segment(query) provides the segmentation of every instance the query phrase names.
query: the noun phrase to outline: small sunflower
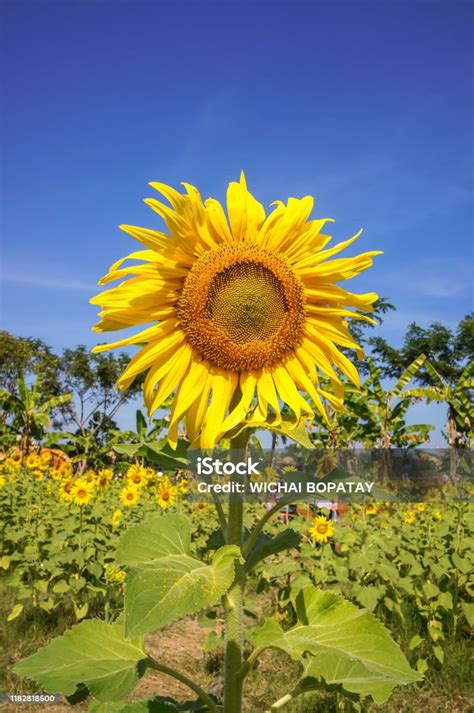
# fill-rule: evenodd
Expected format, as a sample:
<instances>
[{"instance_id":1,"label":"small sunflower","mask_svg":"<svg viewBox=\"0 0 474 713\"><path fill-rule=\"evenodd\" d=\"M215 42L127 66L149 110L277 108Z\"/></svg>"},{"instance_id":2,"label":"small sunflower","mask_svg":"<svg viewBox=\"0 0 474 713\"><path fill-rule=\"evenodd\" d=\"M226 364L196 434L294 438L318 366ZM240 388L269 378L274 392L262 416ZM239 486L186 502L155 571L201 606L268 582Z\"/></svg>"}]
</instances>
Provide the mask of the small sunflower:
<instances>
[{"instance_id":1,"label":"small sunflower","mask_svg":"<svg viewBox=\"0 0 474 713\"><path fill-rule=\"evenodd\" d=\"M8 460L10 465L14 465L14 464L18 465L22 464L23 456L22 452L18 449L14 449L10 454L7 460Z\"/></svg>"},{"instance_id":2,"label":"small sunflower","mask_svg":"<svg viewBox=\"0 0 474 713\"><path fill-rule=\"evenodd\" d=\"M372 516L377 515L379 511L376 505L372 503L370 503L366 505L365 510L366 515Z\"/></svg>"},{"instance_id":3,"label":"small sunflower","mask_svg":"<svg viewBox=\"0 0 474 713\"><path fill-rule=\"evenodd\" d=\"M116 509L113 514L111 519L111 523L113 527L117 527L120 523L123 514L122 510L118 509Z\"/></svg>"},{"instance_id":4,"label":"small sunflower","mask_svg":"<svg viewBox=\"0 0 474 713\"><path fill-rule=\"evenodd\" d=\"M421 513L424 512L425 512L426 508L425 504L421 502L415 505L416 510Z\"/></svg>"},{"instance_id":5,"label":"small sunflower","mask_svg":"<svg viewBox=\"0 0 474 713\"><path fill-rule=\"evenodd\" d=\"M150 417L175 392L168 432L169 443L176 448L179 423L185 419L187 435L194 445L210 449L225 432L245 420L253 424L281 421L281 404L288 404L297 422L301 415L313 416L313 409L299 391L305 392L321 415L327 419L323 398L338 410L343 408L342 374L358 386L360 379L352 362L340 351L340 347L361 351L349 332L347 319L374 321L359 312L371 312L378 295L372 292L356 295L336 285L368 269L378 251L366 252L355 257L331 259L356 240L361 233L326 250L331 237L321 232L328 219L308 220L314 205L312 197L290 198L287 204L277 201L274 210L266 217L263 206L248 192L243 172L239 183L231 182L227 194L228 219L217 199L202 200L196 188L184 182L185 194L159 182L150 184L168 200L171 206L151 198L145 202L164 219L170 234L128 225L120 227L146 247L114 263L100 284L123 281L90 300L101 307L100 320L94 328L99 333L154 323L134 336L93 348L97 352L136 343L142 345L119 379L119 386L124 391L140 373L147 372L143 393ZM330 379L331 391L320 387L318 371ZM143 261L139 264L122 265L127 259Z\"/></svg>"},{"instance_id":6,"label":"small sunflower","mask_svg":"<svg viewBox=\"0 0 474 713\"><path fill-rule=\"evenodd\" d=\"M189 481L187 477L183 477L181 478L180 478L176 486L178 491L182 494L187 494L189 490Z\"/></svg>"},{"instance_id":7,"label":"small sunflower","mask_svg":"<svg viewBox=\"0 0 474 713\"><path fill-rule=\"evenodd\" d=\"M416 515L414 511L412 510L406 510L404 514L404 522L408 524L414 524L416 521Z\"/></svg>"},{"instance_id":8,"label":"small sunflower","mask_svg":"<svg viewBox=\"0 0 474 713\"><path fill-rule=\"evenodd\" d=\"M127 471L127 479L130 485L134 486L138 488L142 487L147 484L148 478L148 472L146 468L138 465L132 465Z\"/></svg>"},{"instance_id":9,"label":"small sunflower","mask_svg":"<svg viewBox=\"0 0 474 713\"><path fill-rule=\"evenodd\" d=\"M166 485L161 485L158 489L156 498L159 505L162 509L166 509L174 504L178 493L177 487L164 484Z\"/></svg>"},{"instance_id":10,"label":"small sunflower","mask_svg":"<svg viewBox=\"0 0 474 713\"><path fill-rule=\"evenodd\" d=\"M70 478L60 483L59 488L59 494L62 499L68 501L73 501L73 496L72 492L75 485L75 481L71 478Z\"/></svg>"},{"instance_id":11,"label":"small sunflower","mask_svg":"<svg viewBox=\"0 0 474 713\"><path fill-rule=\"evenodd\" d=\"M88 481L84 479L76 481L71 490L71 496L74 503L80 506L82 506L89 503L92 497L93 491L93 485Z\"/></svg>"},{"instance_id":12,"label":"small sunflower","mask_svg":"<svg viewBox=\"0 0 474 713\"><path fill-rule=\"evenodd\" d=\"M105 468L99 471L96 476L96 483L100 488L105 489L109 484L113 477L113 470Z\"/></svg>"},{"instance_id":13,"label":"small sunflower","mask_svg":"<svg viewBox=\"0 0 474 713\"><path fill-rule=\"evenodd\" d=\"M4 476L2 475L0 475L0 489L2 489L6 484L6 480Z\"/></svg>"},{"instance_id":14,"label":"small sunflower","mask_svg":"<svg viewBox=\"0 0 474 713\"><path fill-rule=\"evenodd\" d=\"M333 536L334 532L334 527L332 521L328 520L323 516L316 516L313 521L312 526L309 531L309 533L315 541L323 543L327 542L328 538Z\"/></svg>"},{"instance_id":15,"label":"small sunflower","mask_svg":"<svg viewBox=\"0 0 474 713\"><path fill-rule=\"evenodd\" d=\"M442 513L439 511L435 511L433 514L433 519L437 522L441 522L443 518Z\"/></svg>"},{"instance_id":16,"label":"small sunflower","mask_svg":"<svg viewBox=\"0 0 474 713\"><path fill-rule=\"evenodd\" d=\"M123 489L120 494L120 499L123 504L127 507L131 507L137 504L140 496L137 488L129 485Z\"/></svg>"},{"instance_id":17,"label":"small sunflower","mask_svg":"<svg viewBox=\"0 0 474 713\"><path fill-rule=\"evenodd\" d=\"M56 469L58 479L59 478L67 478L71 476L72 474L72 464L66 461L59 464Z\"/></svg>"},{"instance_id":18,"label":"small sunflower","mask_svg":"<svg viewBox=\"0 0 474 713\"><path fill-rule=\"evenodd\" d=\"M36 454L30 453L27 457L25 461L25 463L26 467L32 470L39 469L43 465L40 458Z\"/></svg>"}]
</instances>

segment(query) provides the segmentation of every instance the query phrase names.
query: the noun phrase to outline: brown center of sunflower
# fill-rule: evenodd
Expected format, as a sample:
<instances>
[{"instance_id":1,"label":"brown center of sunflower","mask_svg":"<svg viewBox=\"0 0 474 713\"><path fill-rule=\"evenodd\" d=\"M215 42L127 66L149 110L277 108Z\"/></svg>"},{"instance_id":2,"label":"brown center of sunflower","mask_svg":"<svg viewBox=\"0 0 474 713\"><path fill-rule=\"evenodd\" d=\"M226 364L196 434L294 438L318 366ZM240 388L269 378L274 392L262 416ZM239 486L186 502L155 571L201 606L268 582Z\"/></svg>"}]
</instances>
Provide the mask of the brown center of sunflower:
<instances>
[{"instance_id":1,"label":"brown center of sunflower","mask_svg":"<svg viewBox=\"0 0 474 713\"><path fill-rule=\"evenodd\" d=\"M328 526L326 523L322 523L318 525L317 528L318 533L322 534L326 534L328 530Z\"/></svg>"},{"instance_id":2,"label":"brown center of sunflower","mask_svg":"<svg viewBox=\"0 0 474 713\"><path fill-rule=\"evenodd\" d=\"M303 286L287 264L281 259L268 252L252 246L234 246L207 252L196 262L185 281L178 308L181 324L190 344L203 358L208 360L214 365L230 371L247 371L273 365L301 342L305 317Z\"/></svg>"}]
</instances>

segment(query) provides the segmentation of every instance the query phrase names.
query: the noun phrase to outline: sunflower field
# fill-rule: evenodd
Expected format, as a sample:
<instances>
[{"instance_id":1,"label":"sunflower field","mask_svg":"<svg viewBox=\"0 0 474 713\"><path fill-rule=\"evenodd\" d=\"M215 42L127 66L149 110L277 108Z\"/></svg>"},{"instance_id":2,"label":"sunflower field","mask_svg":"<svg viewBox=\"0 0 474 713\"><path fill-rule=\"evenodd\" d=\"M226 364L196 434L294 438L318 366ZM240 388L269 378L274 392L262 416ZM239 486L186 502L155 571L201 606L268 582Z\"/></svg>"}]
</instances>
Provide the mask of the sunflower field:
<instances>
[{"instance_id":1,"label":"sunflower field","mask_svg":"<svg viewBox=\"0 0 474 713\"><path fill-rule=\"evenodd\" d=\"M269 214L249 191L244 173L228 187L226 208L187 183L182 193L162 183L151 183L165 200L145 199L168 231L121 225L142 247L114 263L99 284L107 288L90 301L100 308L97 334L138 327L138 333L87 350L81 346L56 355L44 343L3 333L0 436L0 479L3 690L15 693L8 704L33 704L42 693L54 695L55 710L72 705L92 713L259 713L328 711L469 711L474 701L468 660L474 622L474 529L471 461L474 375L471 349L474 318L468 314L455 331L410 326L401 350L369 334L392 306L374 292L355 294L340 285L371 268L378 249L340 258L361 233L333 246L324 229L331 219L312 219L313 198L278 200ZM322 487L343 488L371 477L371 462L379 467L378 479L362 498L246 497L253 481L298 492L301 475ZM445 405L444 449L428 452L433 426L408 419L409 408L421 402ZM137 409L135 430L120 430L115 419L118 409L139 393L148 414ZM398 485L392 482L396 451L417 453L421 474L410 464ZM206 458L219 476L218 489L203 497L200 467ZM269 455L264 474L254 470L253 454ZM106 351L134 347L133 356Z\"/></svg>"}]
</instances>

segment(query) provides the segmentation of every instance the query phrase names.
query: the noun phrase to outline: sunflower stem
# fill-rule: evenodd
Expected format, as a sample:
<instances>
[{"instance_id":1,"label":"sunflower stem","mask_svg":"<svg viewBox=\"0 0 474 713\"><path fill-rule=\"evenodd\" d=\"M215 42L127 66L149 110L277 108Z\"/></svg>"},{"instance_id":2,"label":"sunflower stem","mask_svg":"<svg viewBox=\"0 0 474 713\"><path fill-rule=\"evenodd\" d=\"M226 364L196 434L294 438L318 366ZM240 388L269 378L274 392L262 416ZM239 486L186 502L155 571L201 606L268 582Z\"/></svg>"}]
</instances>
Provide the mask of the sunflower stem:
<instances>
[{"instance_id":1,"label":"sunflower stem","mask_svg":"<svg viewBox=\"0 0 474 713\"><path fill-rule=\"evenodd\" d=\"M179 681L195 692L203 703L207 706L210 713L217 713L218 707L206 692L190 678L172 668L158 662L150 656L145 660L148 667L172 677Z\"/></svg>"},{"instance_id":2,"label":"sunflower stem","mask_svg":"<svg viewBox=\"0 0 474 713\"><path fill-rule=\"evenodd\" d=\"M223 601L225 612L225 647L224 670L224 713L242 713L242 698L243 680L240 674L243 661L243 601L245 578L244 566L238 561L235 566L235 576L234 581L226 597ZM241 547L243 531L243 496L231 493L229 497L227 531L227 543ZM244 429L237 437L231 440L231 452L237 451L237 457L246 450L250 433L249 429Z\"/></svg>"}]
</instances>

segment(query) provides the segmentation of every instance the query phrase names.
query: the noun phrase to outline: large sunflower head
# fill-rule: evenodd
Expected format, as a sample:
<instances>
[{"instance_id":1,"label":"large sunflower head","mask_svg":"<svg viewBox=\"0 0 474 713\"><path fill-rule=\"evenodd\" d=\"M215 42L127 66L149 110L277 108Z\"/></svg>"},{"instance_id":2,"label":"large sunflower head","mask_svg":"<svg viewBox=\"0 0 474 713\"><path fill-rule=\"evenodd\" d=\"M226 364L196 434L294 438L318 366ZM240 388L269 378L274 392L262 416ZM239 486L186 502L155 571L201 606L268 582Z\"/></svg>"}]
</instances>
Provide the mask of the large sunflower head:
<instances>
[{"instance_id":1,"label":"large sunflower head","mask_svg":"<svg viewBox=\"0 0 474 713\"><path fill-rule=\"evenodd\" d=\"M151 184L170 204L147 198L146 203L164 219L169 233L126 225L120 227L146 247L114 263L100 283L121 282L90 300L102 308L96 331L105 332L152 323L137 334L114 343L95 347L96 352L136 343L141 346L118 381L121 389L126 389L140 372L146 372L144 395L150 416L174 393L168 436L171 445L177 442L179 423L185 421L188 438L201 448L212 448L222 435L245 420L256 425L271 421L276 426L281 419L281 406L287 404L298 420L302 414L312 416L314 407L326 418L324 400L339 410L343 404L342 375L358 385L358 372L339 347L359 349L348 329L348 318L369 320L358 311L370 312L377 297L375 293L356 295L335 284L350 279L369 267L377 250L353 257L328 260L356 240L359 234L326 250L330 236L320 232L330 219L309 220L313 205L313 198L289 199L286 205L278 200L267 217L261 204L248 192L243 173L239 183L230 183L227 194L227 216L217 199L202 200L197 188L184 183L185 194L159 182ZM318 378L322 372L332 389L322 388ZM136 261L124 267L125 260Z\"/></svg>"}]
</instances>

